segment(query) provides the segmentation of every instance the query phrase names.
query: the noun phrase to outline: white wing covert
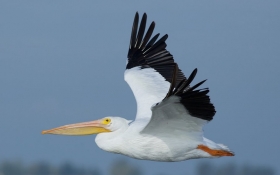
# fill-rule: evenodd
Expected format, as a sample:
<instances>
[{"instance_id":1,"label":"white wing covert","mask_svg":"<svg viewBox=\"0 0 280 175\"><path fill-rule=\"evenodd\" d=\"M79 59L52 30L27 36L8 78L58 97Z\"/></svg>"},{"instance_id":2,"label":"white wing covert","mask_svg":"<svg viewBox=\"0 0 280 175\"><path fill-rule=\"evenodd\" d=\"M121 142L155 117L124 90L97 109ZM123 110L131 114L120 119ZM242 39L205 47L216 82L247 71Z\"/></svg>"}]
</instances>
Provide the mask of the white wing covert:
<instances>
[{"instance_id":1,"label":"white wing covert","mask_svg":"<svg viewBox=\"0 0 280 175\"><path fill-rule=\"evenodd\" d=\"M133 92L137 103L137 110L136 119L150 119L152 114L151 107L155 104L161 102L165 97L170 87L172 79L174 69L176 65L174 61L173 56L165 49L167 45L165 42L169 35L165 35L157 41L159 34L157 34L151 38L155 25L153 21L144 36L146 25L147 16L144 12L140 25L139 30L138 29L139 14L136 13L133 24L128 55L128 62L126 66L126 70L124 76L126 81L129 85ZM175 85L179 84L185 77L179 68L177 74L177 79Z\"/></svg>"}]
</instances>

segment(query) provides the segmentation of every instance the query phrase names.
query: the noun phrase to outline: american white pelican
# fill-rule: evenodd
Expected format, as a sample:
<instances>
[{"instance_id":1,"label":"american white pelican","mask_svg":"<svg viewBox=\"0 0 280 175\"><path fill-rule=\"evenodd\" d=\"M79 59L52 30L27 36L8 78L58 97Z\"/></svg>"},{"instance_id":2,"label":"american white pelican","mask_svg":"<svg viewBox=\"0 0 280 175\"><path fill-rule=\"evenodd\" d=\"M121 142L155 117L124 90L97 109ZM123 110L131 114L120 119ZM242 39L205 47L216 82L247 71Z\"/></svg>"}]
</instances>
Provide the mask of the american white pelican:
<instances>
[{"instance_id":1,"label":"american white pelican","mask_svg":"<svg viewBox=\"0 0 280 175\"><path fill-rule=\"evenodd\" d=\"M81 135L98 134L95 140L97 145L103 150L124 155L138 159L143 159L157 161L179 161L196 158L203 158L227 156L235 155L225 146L212 141L203 137L203 125L212 120L216 111L208 96L209 88L197 89L205 80L195 85L190 85L197 72L196 68L187 79L175 63L172 55L166 49L166 40L169 35L164 35L161 39L157 40L159 33L151 38L155 25L153 21L144 36L147 16L144 12L139 29L138 28L139 15L136 13L133 24L126 68L124 75L124 79L128 83L134 94L137 104L137 110L136 119L132 121L119 117L115 117L109 116L98 120L74 124L67 125L52 129L43 131L42 134Z\"/></svg>"}]
</instances>

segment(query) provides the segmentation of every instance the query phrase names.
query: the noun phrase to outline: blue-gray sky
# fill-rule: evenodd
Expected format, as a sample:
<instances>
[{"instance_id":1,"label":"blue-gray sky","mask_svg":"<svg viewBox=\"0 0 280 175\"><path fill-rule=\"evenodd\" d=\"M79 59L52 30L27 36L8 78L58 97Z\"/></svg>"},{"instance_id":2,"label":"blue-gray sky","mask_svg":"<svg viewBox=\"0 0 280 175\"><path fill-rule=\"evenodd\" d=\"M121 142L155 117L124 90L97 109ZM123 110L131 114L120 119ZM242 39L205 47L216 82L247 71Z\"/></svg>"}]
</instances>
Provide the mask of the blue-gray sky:
<instances>
[{"instance_id":1,"label":"blue-gray sky","mask_svg":"<svg viewBox=\"0 0 280 175\"><path fill-rule=\"evenodd\" d=\"M236 157L204 160L212 162L217 165L227 162L236 162L240 164L265 165L273 167L279 172L279 153L280 141L279 136L280 90L280 48L280 20L279 1L250 0L246 1L149 1L125 1L121 2L111 1L74 1L70 0L54 1L14 1L2 0L0 7L0 147L0 161L18 159L28 163L44 160L55 164L67 161L88 167L99 167L105 173L114 160L124 158L124 156L104 152L97 147L94 141L95 136L74 137L45 135L41 135L41 130L71 123L93 120L110 115L134 119L136 111L136 105L132 92L123 79L132 23L136 10L142 15L146 11L148 15L148 22L156 21L155 33L168 34L167 47L183 71L187 76L194 68L198 68L198 75L195 82L208 79L204 86L210 88L210 96L217 109L216 117L204 128L206 137L216 142L226 144L236 153ZM203 160L193 160L174 163L161 163L125 158L130 162L141 167L146 174L164 173L182 175L193 170L197 163Z\"/></svg>"}]
</instances>

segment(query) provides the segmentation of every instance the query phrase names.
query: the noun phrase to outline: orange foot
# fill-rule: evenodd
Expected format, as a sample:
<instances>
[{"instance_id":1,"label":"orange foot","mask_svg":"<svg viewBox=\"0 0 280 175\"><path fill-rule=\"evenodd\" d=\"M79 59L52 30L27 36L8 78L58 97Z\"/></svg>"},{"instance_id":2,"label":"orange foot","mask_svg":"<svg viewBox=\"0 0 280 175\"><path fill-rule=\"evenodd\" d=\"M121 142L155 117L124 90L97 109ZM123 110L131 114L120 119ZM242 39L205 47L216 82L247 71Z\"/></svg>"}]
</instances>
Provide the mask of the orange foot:
<instances>
[{"instance_id":1,"label":"orange foot","mask_svg":"<svg viewBox=\"0 0 280 175\"><path fill-rule=\"evenodd\" d=\"M235 155L231 152L224 150L217 150L211 149L208 147L204 145L198 145L197 149L203 150L204 151L210 154L210 155L219 157L224 156L233 156Z\"/></svg>"}]
</instances>

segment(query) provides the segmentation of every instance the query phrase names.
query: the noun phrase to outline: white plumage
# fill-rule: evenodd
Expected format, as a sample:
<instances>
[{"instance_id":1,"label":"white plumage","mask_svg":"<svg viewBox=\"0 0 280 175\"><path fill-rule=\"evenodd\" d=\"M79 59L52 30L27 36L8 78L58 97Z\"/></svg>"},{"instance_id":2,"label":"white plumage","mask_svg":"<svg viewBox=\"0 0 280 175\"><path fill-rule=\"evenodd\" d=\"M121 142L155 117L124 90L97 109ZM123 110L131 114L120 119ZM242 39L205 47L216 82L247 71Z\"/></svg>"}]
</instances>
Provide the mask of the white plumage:
<instances>
[{"instance_id":1,"label":"white plumage","mask_svg":"<svg viewBox=\"0 0 280 175\"><path fill-rule=\"evenodd\" d=\"M138 30L139 15L136 13L133 25L127 63L124 78L130 87L135 97L137 104L137 111L135 121L130 121L120 117L107 117L93 121L68 125L44 131L43 134L84 135L93 134L97 134L95 141L100 148L106 151L126 155L133 158L158 161L180 161L195 158L233 156L233 153L225 146L221 144L217 144L203 137L203 126L215 116L215 109L208 95L209 89L197 89L204 81L192 86L190 85L197 72L196 68L187 79L175 63L172 55L166 49L166 44L167 34L157 41L159 33L152 38L151 37L155 24L153 21L144 37L147 16L144 14Z\"/></svg>"},{"instance_id":2,"label":"white plumage","mask_svg":"<svg viewBox=\"0 0 280 175\"><path fill-rule=\"evenodd\" d=\"M136 100L137 104L137 109L136 120L139 119L150 119L152 113L151 109L153 105L163 100L163 99L166 95L170 86L170 83L165 80L160 74L153 69L151 68L142 69L141 70L139 66L132 68L125 71L124 76L125 81L126 81L131 88Z\"/></svg>"}]
</instances>

